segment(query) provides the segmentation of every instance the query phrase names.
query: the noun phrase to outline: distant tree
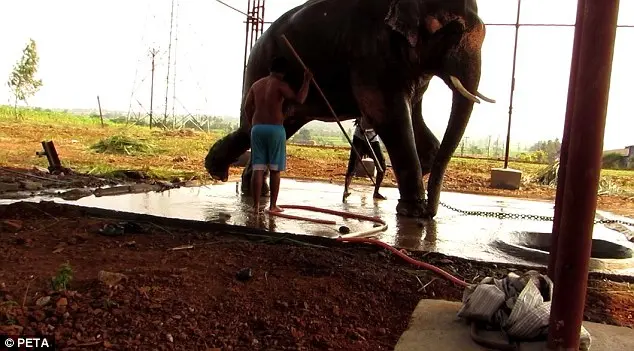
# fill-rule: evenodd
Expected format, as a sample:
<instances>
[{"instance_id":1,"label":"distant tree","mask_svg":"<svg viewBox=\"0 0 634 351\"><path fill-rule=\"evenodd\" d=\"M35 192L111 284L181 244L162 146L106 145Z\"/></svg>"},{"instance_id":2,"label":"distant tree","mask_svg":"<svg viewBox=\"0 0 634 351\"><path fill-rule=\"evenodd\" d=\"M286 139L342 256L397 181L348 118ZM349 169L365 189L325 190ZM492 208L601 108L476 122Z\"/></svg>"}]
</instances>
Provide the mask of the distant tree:
<instances>
[{"instance_id":1,"label":"distant tree","mask_svg":"<svg viewBox=\"0 0 634 351\"><path fill-rule=\"evenodd\" d=\"M469 146L469 154L473 156L477 156L482 155L483 152L481 148L475 144L473 144Z\"/></svg>"},{"instance_id":2,"label":"distant tree","mask_svg":"<svg viewBox=\"0 0 634 351\"><path fill-rule=\"evenodd\" d=\"M7 83L14 97L14 111L17 118L17 105L19 101L22 101L28 105L27 99L33 96L43 84L41 79L36 79L35 76L38 70L39 60L36 43L33 39L30 39L23 51L23 55L13 68Z\"/></svg>"},{"instance_id":3,"label":"distant tree","mask_svg":"<svg viewBox=\"0 0 634 351\"><path fill-rule=\"evenodd\" d=\"M529 148L529 151L533 152L542 151L545 155L545 161L551 163L556 160L559 154L561 147L561 143L558 138L553 140L539 141Z\"/></svg>"},{"instance_id":4,"label":"distant tree","mask_svg":"<svg viewBox=\"0 0 634 351\"><path fill-rule=\"evenodd\" d=\"M621 155L617 153L608 153L602 157L602 168L607 169L613 169L628 168L627 159Z\"/></svg>"},{"instance_id":5,"label":"distant tree","mask_svg":"<svg viewBox=\"0 0 634 351\"><path fill-rule=\"evenodd\" d=\"M297 141L306 142L311 140L311 134L310 130L303 128L297 133L297 137L296 139Z\"/></svg>"}]
</instances>

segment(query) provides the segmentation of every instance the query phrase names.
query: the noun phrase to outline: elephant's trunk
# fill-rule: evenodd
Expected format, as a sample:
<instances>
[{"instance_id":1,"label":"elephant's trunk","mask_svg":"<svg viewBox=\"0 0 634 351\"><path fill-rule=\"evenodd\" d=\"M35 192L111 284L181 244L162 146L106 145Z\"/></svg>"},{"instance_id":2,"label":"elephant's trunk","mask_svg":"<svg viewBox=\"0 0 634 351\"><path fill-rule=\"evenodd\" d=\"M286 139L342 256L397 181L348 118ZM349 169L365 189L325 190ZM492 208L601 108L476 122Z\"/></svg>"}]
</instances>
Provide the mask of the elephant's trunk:
<instances>
[{"instance_id":1,"label":"elephant's trunk","mask_svg":"<svg viewBox=\"0 0 634 351\"><path fill-rule=\"evenodd\" d=\"M222 138L212 145L205 159L205 167L212 178L223 181L223 182L228 180L229 170L230 165L234 162L245 152L250 148L250 140L248 132L245 132L243 128L241 128L233 132Z\"/></svg>"},{"instance_id":2,"label":"elephant's trunk","mask_svg":"<svg viewBox=\"0 0 634 351\"><path fill-rule=\"evenodd\" d=\"M439 149L433 164L428 182L428 199L427 210L431 216L436 216L443 179L450 160L461 140L468 124L473 108L475 101L479 102L476 96L477 89L480 77L479 59L472 71L465 74L461 74L462 78L458 78L454 76L450 76L445 79L446 84L453 89L453 99L451 112L446 131L444 135Z\"/></svg>"}]
</instances>

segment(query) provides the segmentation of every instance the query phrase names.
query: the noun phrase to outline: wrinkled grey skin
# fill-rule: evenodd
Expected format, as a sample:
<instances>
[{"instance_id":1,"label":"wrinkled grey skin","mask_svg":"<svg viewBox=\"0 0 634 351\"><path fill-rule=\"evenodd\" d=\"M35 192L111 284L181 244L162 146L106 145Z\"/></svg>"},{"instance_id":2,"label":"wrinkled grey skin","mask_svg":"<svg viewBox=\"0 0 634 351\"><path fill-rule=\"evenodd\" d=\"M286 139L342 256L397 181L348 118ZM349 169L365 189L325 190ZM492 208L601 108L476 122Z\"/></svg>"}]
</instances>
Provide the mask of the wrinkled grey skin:
<instances>
[{"instance_id":1,"label":"wrinkled grey skin","mask_svg":"<svg viewBox=\"0 0 634 351\"><path fill-rule=\"evenodd\" d=\"M284 33L307 65L341 120L348 120L362 115L373 126L386 146L398 184L400 195L397 213L406 216L430 218L436 216L443 177L450 159L464 133L476 100L464 96L477 95L481 69L481 48L485 35L485 26L478 16L476 2L472 0L311 0L290 10L273 23L255 44L249 57L243 97L254 82L268 74L268 67L274 56L285 56L292 64L286 79L295 91L301 84L303 70L280 37ZM433 75L441 78L453 92L451 115L441 144L424 123L421 109L423 96ZM230 164L249 148L250 142L243 109L240 129L215 143L205 159L205 166L212 177L226 181ZM334 121L325 103L312 85L304 105L285 103L286 118L284 125L289 138L311 120ZM247 193L251 171L250 163L243 173L243 188ZM465 94L451 81L450 76L457 78L469 93ZM423 175L430 173L426 202Z\"/></svg>"}]
</instances>

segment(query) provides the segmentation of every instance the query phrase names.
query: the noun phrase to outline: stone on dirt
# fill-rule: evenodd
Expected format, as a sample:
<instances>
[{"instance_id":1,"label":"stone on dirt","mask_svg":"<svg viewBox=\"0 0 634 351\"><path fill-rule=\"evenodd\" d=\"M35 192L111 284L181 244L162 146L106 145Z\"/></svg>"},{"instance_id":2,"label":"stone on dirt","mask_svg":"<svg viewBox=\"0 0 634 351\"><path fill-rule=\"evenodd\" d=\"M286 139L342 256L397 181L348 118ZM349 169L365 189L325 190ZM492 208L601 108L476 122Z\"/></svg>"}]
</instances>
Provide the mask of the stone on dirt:
<instances>
[{"instance_id":1,"label":"stone on dirt","mask_svg":"<svg viewBox=\"0 0 634 351\"><path fill-rule=\"evenodd\" d=\"M36 305L41 307L46 305L50 302L51 298L50 296L45 296L38 298L36 301Z\"/></svg>"},{"instance_id":2,"label":"stone on dirt","mask_svg":"<svg viewBox=\"0 0 634 351\"><path fill-rule=\"evenodd\" d=\"M21 181L20 184L24 190L32 191L39 190L43 188L43 186L41 183L37 182L30 181L24 180L26 181Z\"/></svg>"},{"instance_id":3,"label":"stone on dirt","mask_svg":"<svg viewBox=\"0 0 634 351\"><path fill-rule=\"evenodd\" d=\"M35 166L31 169L34 171L39 172L44 174L48 174L51 172L46 168L38 166Z\"/></svg>"},{"instance_id":4,"label":"stone on dirt","mask_svg":"<svg viewBox=\"0 0 634 351\"><path fill-rule=\"evenodd\" d=\"M114 286L118 284L123 280L127 280L127 276L123 274L119 273L110 272L102 270L98 274L98 280L109 287L110 287Z\"/></svg>"},{"instance_id":5,"label":"stone on dirt","mask_svg":"<svg viewBox=\"0 0 634 351\"><path fill-rule=\"evenodd\" d=\"M250 268L244 268L237 272L236 277L239 281L246 281L252 278L253 274L252 269Z\"/></svg>"},{"instance_id":6,"label":"stone on dirt","mask_svg":"<svg viewBox=\"0 0 634 351\"><path fill-rule=\"evenodd\" d=\"M521 184L522 172L518 170L507 168L493 168L491 171L491 187L499 189L515 190L519 189Z\"/></svg>"},{"instance_id":7,"label":"stone on dirt","mask_svg":"<svg viewBox=\"0 0 634 351\"><path fill-rule=\"evenodd\" d=\"M4 182L0 182L0 193L4 192L17 191L18 191L20 187L18 183L12 183Z\"/></svg>"},{"instance_id":8,"label":"stone on dirt","mask_svg":"<svg viewBox=\"0 0 634 351\"><path fill-rule=\"evenodd\" d=\"M77 200L81 198L93 195L93 191L87 188L77 188L79 189L74 189L59 193L59 197L65 200Z\"/></svg>"}]
</instances>

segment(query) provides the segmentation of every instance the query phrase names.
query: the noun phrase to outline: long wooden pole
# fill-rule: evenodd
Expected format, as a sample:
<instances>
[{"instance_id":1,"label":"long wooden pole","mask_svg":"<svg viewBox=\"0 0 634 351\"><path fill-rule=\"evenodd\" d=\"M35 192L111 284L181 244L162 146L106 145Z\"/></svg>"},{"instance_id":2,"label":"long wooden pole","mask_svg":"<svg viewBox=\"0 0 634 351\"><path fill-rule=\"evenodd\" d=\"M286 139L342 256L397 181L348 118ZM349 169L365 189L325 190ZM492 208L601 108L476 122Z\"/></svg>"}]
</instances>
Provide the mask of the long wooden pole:
<instances>
[{"instance_id":1,"label":"long wooden pole","mask_svg":"<svg viewBox=\"0 0 634 351\"><path fill-rule=\"evenodd\" d=\"M314 76L311 81L325 102L332 115L335 119L342 132L346 138L350 145L353 151L361 162L363 168L370 179L373 185L376 186L374 179L365 165L362 161L362 157L358 151L354 146L350 138L347 134L340 121L336 113L329 102L325 95L316 81ZM290 42L288 40L284 34L281 37L297 60L301 64L303 68L307 71L309 70Z\"/></svg>"}]
</instances>

